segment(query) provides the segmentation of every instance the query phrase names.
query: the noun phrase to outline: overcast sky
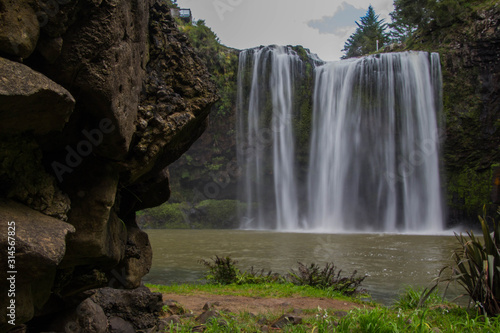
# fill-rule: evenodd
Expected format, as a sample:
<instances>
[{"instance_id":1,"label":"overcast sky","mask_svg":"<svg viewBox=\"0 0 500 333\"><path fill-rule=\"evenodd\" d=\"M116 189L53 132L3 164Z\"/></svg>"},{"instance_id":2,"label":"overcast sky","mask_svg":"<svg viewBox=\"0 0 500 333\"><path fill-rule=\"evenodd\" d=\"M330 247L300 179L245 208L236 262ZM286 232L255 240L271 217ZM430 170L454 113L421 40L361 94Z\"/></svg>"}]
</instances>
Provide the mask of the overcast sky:
<instances>
[{"instance_id":1,"label":"overcast sky","mask_svg":"<svg viewBox=\"0 0 500 333\"><path fill-rule=\"evenodd\" d=\"M347 39L355 30L356 26L354 22L365 15L370 3L374 8L375 12L390 23L389 12L393 11L393 0L258 0L178 0L178 5L182 8L190 8L195 20L204 19L206 23L217 35L224 45L239 49L244 49L262 45L276 44L281 45L301 45L307 48L324 60L337 60L341 57L344 44Z\"/></svg>"}]
</instances>

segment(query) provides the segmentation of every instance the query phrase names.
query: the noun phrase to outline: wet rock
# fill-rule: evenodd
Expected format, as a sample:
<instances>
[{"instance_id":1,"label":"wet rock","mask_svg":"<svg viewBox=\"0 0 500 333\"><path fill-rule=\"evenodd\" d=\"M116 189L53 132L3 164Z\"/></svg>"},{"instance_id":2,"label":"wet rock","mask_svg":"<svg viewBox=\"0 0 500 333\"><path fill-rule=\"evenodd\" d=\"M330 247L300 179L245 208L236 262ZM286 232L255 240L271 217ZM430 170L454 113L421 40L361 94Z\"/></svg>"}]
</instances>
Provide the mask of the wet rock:
<instances>
[{"instance_id":1,"label":"wet rock","mask_svg":"<svg viewBox=\"0 0 500 333\"><path fill-rule=\"evenodd\" d=\"M36 135L46 134L52 131L60 131L67 122L75 104L75 99L66 89L39 73L22 64L2 58L0 58L0 132L4 135L11 135L20 134L29 131L33 131Z\"/></svg>"}]
</instances>

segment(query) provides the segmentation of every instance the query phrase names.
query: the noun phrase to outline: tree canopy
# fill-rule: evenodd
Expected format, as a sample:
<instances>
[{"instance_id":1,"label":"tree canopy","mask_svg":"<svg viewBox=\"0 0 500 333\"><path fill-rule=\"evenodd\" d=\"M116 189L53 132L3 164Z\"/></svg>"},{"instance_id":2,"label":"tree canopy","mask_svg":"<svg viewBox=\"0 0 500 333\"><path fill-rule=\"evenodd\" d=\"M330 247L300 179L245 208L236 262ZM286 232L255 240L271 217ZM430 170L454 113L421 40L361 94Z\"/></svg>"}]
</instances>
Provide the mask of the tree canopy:
<instances>
[{"instance_id":1,"label":"tree canopy","mask_svg":"<svg viewBox=\"0 0 500 333\"><path fill-rule=\"evenodd\" d=\"M394 0L394 10L389 14L391 18L391 23L387 24L376 14L371 4L365 16L361 17L359 23L355 22L357 26L356 30L349 38L344 45L343 53L345 52L343 59L362 56L376 51L376 44L378 39L381 48L390 43L403 43L412 38L417 30L431 30L449 27L457 23L463 22L467 16L474 11L470 9L475 5L479 5L485 3L493 3L497 0Z\"/></svg>"},{"instance_id":2,"label":"tree canopy","mask_svg":"<svg viewBox=\"0 0 500 333\"><path fill-rule=\"evenodd\" d=\"M386 33L387 25L383 19L379 19L379 15L376 14L372 6L370 5L366 14L366 15L360 18L360 22L355 22L357 26L356 30L349 38L345 44L342 51L346 54L342 57L343 59L361 56L373 52L377 50L377 40L380 47L388 43L390 39L388 33Z\"/></svg>"},{"instance_id":3,"label":"tree canopy","mask_svg":"<svg viewBox=\"0 0 500 333\"><path fill-rule=\"evenodd\" d=\"M393 23L388 24L391 29L390 34L394 42L404 42L411 37L418 27L429 20L429 12L426 6L429 0L394 0L394 11L389 14Z\"/></svg>"}]
</instances>

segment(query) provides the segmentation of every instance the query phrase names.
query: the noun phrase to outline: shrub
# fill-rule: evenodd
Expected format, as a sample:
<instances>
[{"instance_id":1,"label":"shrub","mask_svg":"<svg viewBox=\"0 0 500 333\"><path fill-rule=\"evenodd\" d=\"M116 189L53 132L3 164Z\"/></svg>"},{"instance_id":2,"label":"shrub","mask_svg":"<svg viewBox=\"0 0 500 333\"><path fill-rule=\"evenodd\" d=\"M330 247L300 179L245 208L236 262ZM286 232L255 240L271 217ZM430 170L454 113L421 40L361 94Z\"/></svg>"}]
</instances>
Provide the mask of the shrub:
<instances>
[{"instance_id":1,"label":"shrub","mask_svg":"<svg viewBox=\"0 0 500 333\"><path fill-rule=\"evenodd\" d=\"M499 303L500 295L500 230L498 222L493 219L486 218L486 211L484 210L483 217L479 216L483 235L482 240L474 235L473 231L467 232L467 236L455 234L460 246L453 253L454 265L448 266L442 269L435 285L430 291L436 288L437 284L441 282L458 282L464 289L473 302L478 306L480 311L488 315L496 315L500 314L500 307ZM446 270L451 270L451 277L440 278ZM491 220L492 230L488 225L488 220ZM424 299L428 295L422 295Z\"/></svg>"},{"instance_id":2,"label":"shrub","mask_svg":"<svg viewBox=\"0 0 500 333\"><path fill-rule=\"evenodd\" d=\"M357 271L353 272L350 277L340 277L342 270L335 272L336 266L332 263L326 263L324 268L320 268L320 266L314 263L307 266L299 262L298 272L291 270L289 273L290 282L297 285L306 285L324 289L328 289L350 296L363 290L357 290L366 276L360 277L356 277Z\"/></svg>"},{"instance_id":3,"label":"shrub","mask_svg":"<svg viewBox=\"0 0 500 333\"><path fill-rule=\"evenodd\" d=\"M366 291L359 288L366 276L360 277L356 277L357 271L355 271L348 277L340 277L342 270L335 271L335 267L333 263L328 263L321 269L319 265L312 263L309 267L299 262L298 273L292 269L287 275L281 275L271 271L255 270L253 265L249 271L241 272L236 266L237 262L228 256L224 257L220 257L216 255L211 261L202 259L198 261L209 269L204 278L210 283L223 285L232 284L254 284L277 283L291 283L298 286L309 286L321 289L325 289L333 293L338 293L349 296Z\"/></svg>"},{"instance_id":4,"label":"shrub","mask_svg":"<svg viewBox=\"0 0 500 333\"><path fill-rule=\"evenodd\" d=\"M437 291L431 292L427 298L421 303L421 295L426 291L422 288L418 289L409 286L405 288L404 292L400 294L397 300L392 307L397 308L404 310L412 310L416 309L420 307L427 307L431 305L439 304L442 300L440 296L438 296Z\"/></svg>"},{"instance_id":5,"label":"shrub","mask_svg":"<svg viewBox=\"0 0 500 333\"><path fill-rule=\"evenodd\" d=\"M287 280L278 273L274 273L271 271L267 271L267 272L263 269L259 270L255 270L253 266L252 266L249 271L245 271L238 276L237 284L251 284L274 283L285 283Z\"/></svg>"},{"instance_id":6,"label":"shrub","mask_svg":"<svg viewBox=\"0 0 500 333\"><path fill-rule=\"evenodd\" d=\"M205 276L205 277L209 283L219 284L224 285L230 284L236 282L239 271L235 266L237 262L228 256L224 257L220 257L216 255L216 256L209 261L202 259L198 261L209 269Z\"/></svg>"}]
</instances>

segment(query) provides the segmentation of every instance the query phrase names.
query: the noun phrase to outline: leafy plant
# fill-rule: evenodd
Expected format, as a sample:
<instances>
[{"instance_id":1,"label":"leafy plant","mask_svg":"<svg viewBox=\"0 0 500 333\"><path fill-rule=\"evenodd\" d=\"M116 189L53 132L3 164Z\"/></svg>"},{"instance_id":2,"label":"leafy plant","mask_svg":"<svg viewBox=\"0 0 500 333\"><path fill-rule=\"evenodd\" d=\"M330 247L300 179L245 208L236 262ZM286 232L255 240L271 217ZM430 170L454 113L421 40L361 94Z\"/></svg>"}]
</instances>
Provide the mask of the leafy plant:
<instances>
[{"instance_id":1,"label":"leafy plant","mask_svg":"<svg viewBox=\"0 0 500 333\"><path fill-rule=\"evenodd\" d=\"M467 232L467 236L455 234L460 246L453 252L454 265L448 266L442 269L435 285L422 297L422 301L436 288L438 283L443 282L458 282L465 290L467 294L482 313L489 315L500 315L500 228L498 222L491 218L486 218L486 211L484 208L483 217L479 216L483 235L482 240L471 231ZM441 278L442 274L447 270L451 270L451 277ZM490 228L487 221L491 219L492 231Z\"/></svg>"},{"instance_id":2,"label":"leafy plant","mask_svg":"<svg viewBox=\"0 0 500 333\"><path fill-rule=\"evenodd\" d=\"M437 290L434 290L421 304L421 296L425 289L420 288L420 289L407 286L404 291L398 298L394 304L393 307L397 309L408 310L412 310L416 309L420 307L429 307L427 306L438 304L442 302L441 297L437 294Z\"/></svg>"},{"instance_id":3,"label":"leafy plant","mask_svg":"<svg viewBox=\"0 0 500 333\"><path fill-rule=\"evenodd\" d=\"M251 284L274 283L283 283L287 281L280 274L269 271L266 272L264 269L259 270L255 270L253 266L252 266L249 271L245 271L238 276L237 284Z\"/></svg>"},{"instance_id":4,"label":"leafy plant","mask_svg":"<svg viewBox=\"0 0 500 333\"><path fill-rule=\"evenodd\" d=\"M235 266L237 262L228 256L224 257L220 257L216 255L211 261L206 260L202 259L198 261L209 269L207 273L206 273L205 277L209 283L213 283L218 284L225 285L237 282L237 278L239 271Z\"/></svg>"},{"instance_id":5,"label":"leafy plant","mask_svg":"<svg viewBox=\"0 0 500 333\"><path fill-rule=\"evenodd\" d=\"M298 272L291 270L289 273L289 278L292 283L298 285L304 285L336 291L348 296L352 295L361 291L358 289L366 276L360 277L356 277L357 271L355 271L348 277L340 277L342 270L335 271L337 267L332 263L326 263L324 268L321 268L318 264L312 263L308 266L305 265L299 262Z\"/></svg>"}]
</instances>

